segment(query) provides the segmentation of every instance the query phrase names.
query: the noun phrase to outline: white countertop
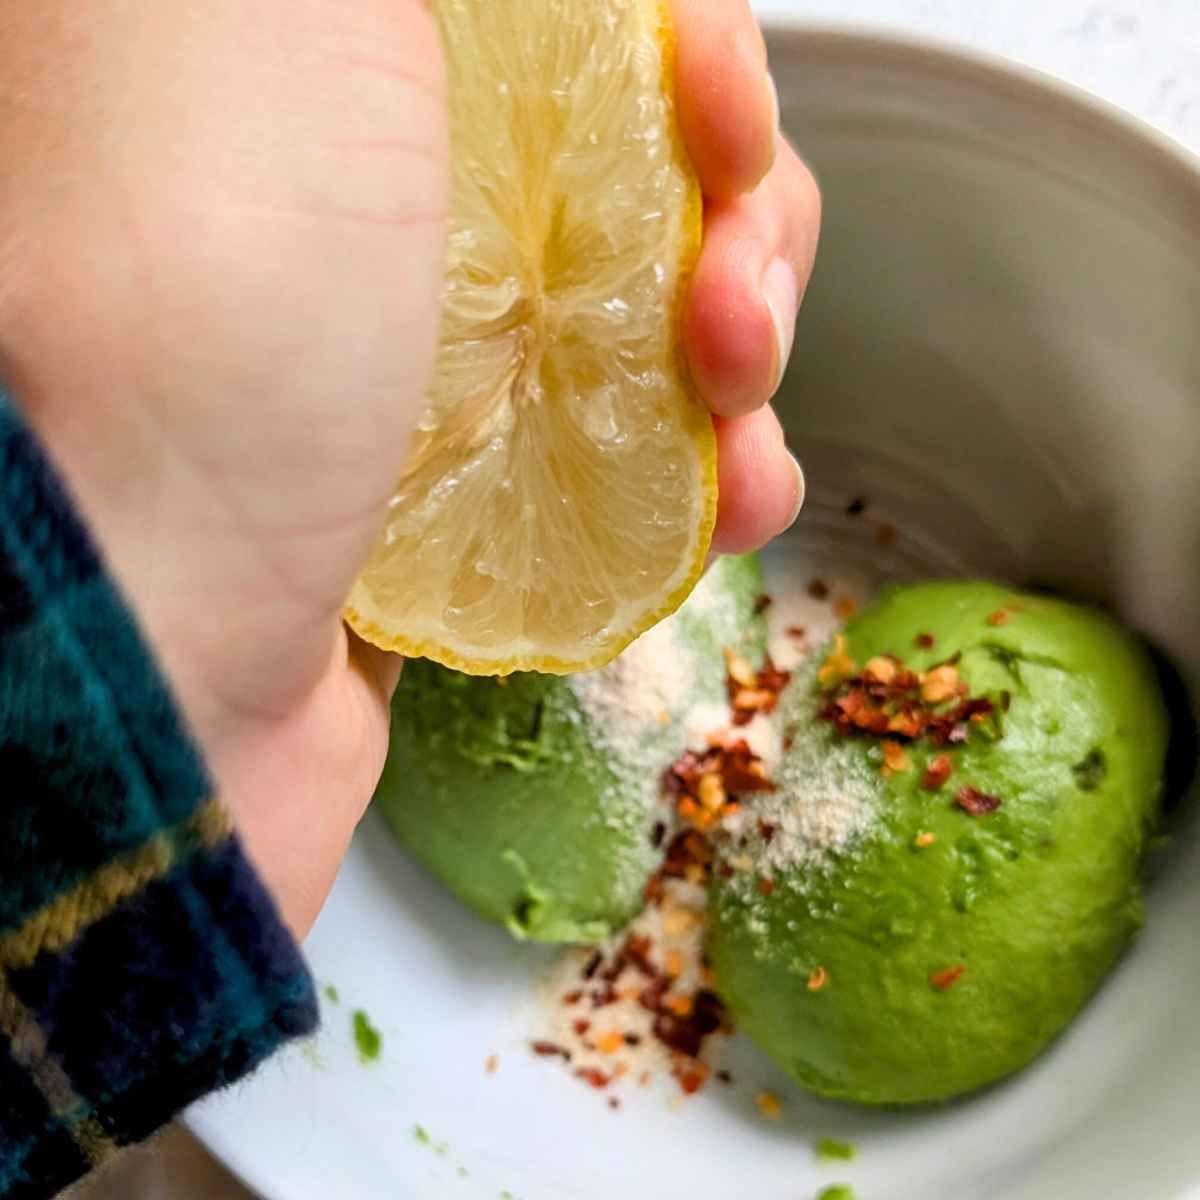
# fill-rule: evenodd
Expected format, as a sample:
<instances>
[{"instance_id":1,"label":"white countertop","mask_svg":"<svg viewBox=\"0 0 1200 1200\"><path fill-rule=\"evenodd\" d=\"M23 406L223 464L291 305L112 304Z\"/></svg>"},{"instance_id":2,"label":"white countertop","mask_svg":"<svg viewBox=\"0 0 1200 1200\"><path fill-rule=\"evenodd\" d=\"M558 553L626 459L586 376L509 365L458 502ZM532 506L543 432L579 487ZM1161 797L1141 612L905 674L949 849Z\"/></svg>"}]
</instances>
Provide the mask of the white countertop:
<instances>
[{"instance_id":1,"label":"white countertop","mask_svg":"<svg viewBox=\"0 0 1200 1200\"><path fill-rule=\"evenodd\" d=\"M1200 153L1200 0L751 0L762 16L792 16L935 36L1019 60L1097 94L1167 132Z\"/></svg>"},{"instance_id":2,"label":"white countertop","mask_svg":"<svg viewBox=\"0 0 1200 1200\"><path fill-rule=\"evenodd\" d=\"M752 0L762 16L791 16L935 36L1013 58L1091 91L1158 127L1200 153L1200 0ZM104 1179L82 1190L77 1200L249 1200L249 1196L180 1131L174 1130L151 1150L137 1152Z\"/></svg>"}]
</instances>

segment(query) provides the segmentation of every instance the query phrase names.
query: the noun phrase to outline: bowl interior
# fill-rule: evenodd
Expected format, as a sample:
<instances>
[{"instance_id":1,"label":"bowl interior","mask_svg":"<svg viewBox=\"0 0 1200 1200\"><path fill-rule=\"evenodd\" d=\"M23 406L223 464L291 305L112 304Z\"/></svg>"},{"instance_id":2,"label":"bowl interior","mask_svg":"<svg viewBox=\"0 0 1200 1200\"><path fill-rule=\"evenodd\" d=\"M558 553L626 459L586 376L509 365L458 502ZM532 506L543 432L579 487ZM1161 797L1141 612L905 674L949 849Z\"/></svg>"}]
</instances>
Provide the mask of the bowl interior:
<instances>
[{"instance_id":1,"label":"bowl interior","mask_svg":"<svg viewBox=\"0 0 1200 1200\"><path fill-rule=\"evenodd\" d=\"M1021 74L912 43L775 26L769 39L788 130L822 179L828 217L822 253L779 409L809 475L813 501L796 532L772 554L861 567L878 575L977 573L1045 584L1110 603L1167 651L1187 680L1200 681L1200 170L1118 119ZM190 1120L213 1148L271 1200L299 1200L316 1195L465 1197L598 1200L614 1195L712 1200L740 1194L799 1200L838 1178L853 1182L861 1200L956 1196L968 1200L1088 1200L1113 1195L1178 1200L1200 1181L1200 1147L1191 1131L1200 1091L1200 1023L1191 1018L1191 991L1200 976L1200 840L1184 818L1152 881L1150 925L1120 972L1065 1038L1023 1076L957 1107L896 1115L824 1105L803 1097L748 1046L736 1049L737 1089L711 1089L676 1113L666 1092L630 1096L622 1113L528 1053L530 976L543 956L476 922L406 859L373 817L365 825L309 946L316 975L339 990L317 1044L282 1056L245 1087L195 1109ZM384 1057L368 1069L356 1061L348 1026L352 1009L364 1008L384 1034ZM856 1141L860 1159L837 1171L814 1164L810 1144L824 1134ZM769 1126L755 1113L754 1092L766 1086L785 1096L785 1121ZM873 537L882 522L896 526L897 542L882 554ZM845 505L859 496L870 502L864 517L848 519ZM503 1067L489 1079L482 1062L498 1051ZM433 1148L413 1138L416 1123L429 1130Z\"/></svg>"},{"instance_id":2,"label":"bowl interior","mask_svg":"<svg viewBox=\"0 0 1200 1200\"><path fill-rule=\"evenodd\" d=\"M870 561L885 576L907 578L932 572L992 575L1106 603L1151 639L1179 671L1185 691L1173 694L1186 769L1194 685L1200 678L1200 471L1200 168L1135 126L1015 74L928 50L831 32L774 38L772 54L788 131L822 182L827 217L818 270L801 319L794 365L778 403L790 441L806 465L812 502L793 538L776 552ZM1022 1134L996 1124L997 1136L1024 1142L994 1194L1014 1197L1177 1196L1200 1181L1200 1153L1170 1113L1192 1110L1200 1096L1200 1025L1190 1019L1190 992L1199 978L1200 842L1185 803L1175 816L1172 844L1152 869L1149 927L1118 976L1042 1069L979 1103L1021 1095ZM900 539L884 553L873 544L880 523L896 526ZM848 502L868 499L865 517L847 518Z\"/></svg>"}]
</instances>

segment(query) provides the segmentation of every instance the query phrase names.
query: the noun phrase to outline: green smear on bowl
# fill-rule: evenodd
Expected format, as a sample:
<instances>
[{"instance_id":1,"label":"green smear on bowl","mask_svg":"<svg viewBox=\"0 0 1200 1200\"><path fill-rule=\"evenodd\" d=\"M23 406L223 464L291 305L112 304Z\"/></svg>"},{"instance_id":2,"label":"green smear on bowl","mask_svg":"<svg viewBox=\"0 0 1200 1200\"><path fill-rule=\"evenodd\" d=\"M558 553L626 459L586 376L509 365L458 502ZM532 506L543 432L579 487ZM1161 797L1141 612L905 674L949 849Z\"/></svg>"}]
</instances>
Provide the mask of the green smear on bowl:
<instances>
[{"instance_id":1,"label":"green smear on bowl","mask_svg":"<svg viewBox=\"0 0 1200 1200\"><path fill-rule=\"evenodd\" d=\"M360 1061L364 1063L370 1063L380 1059L382 1044L382 1035L371 1023L366 1013L362 1010L357 1010L353 1013L352 1022L353 1034Z\"/></svg>"},{"instance_id":2,"label":"green smear on bowl","mask_svg":"<svg viewBox=\"0 0 1200 1200\"><path fill-rule=\"evenodd\" d=\"M817 1158L821 1161L854 1161L858 1152L853 1144L835 1139L826 1137L819 1140L814 1147Z\"/></svg>"}]
</instances>

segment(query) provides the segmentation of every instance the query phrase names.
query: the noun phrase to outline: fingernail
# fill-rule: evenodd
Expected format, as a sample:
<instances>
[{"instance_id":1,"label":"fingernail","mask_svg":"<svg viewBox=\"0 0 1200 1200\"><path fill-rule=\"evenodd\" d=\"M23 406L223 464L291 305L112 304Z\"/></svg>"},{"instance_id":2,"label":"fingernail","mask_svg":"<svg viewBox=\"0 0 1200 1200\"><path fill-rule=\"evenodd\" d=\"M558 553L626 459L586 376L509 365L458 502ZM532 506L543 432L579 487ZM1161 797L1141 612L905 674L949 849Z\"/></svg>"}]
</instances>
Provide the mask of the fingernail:
<instances>
[{"instance_id":1,"label":"fingernail","mask_svg":"<svg viewBox=\"0 0 1200 1200\"><path fill-rule=\"evenodd\" d=\"M790 529L798 519L805 503L806 497L806 479L804 471L796 456L791 455L796 475L796 485L797 491L795 508L787 526Z\"/></svg>"},{"instance_id":2,"label":"fingernail","mask_svg":"<svg viewBox=\"0 0 1200 1200\"><path fill-rule=\"evenodd\" d=\"M773 133L776 142L781 132L781 104L777 85L772 74L768 72L767 77L774 112Z\"/></svg>"},{"instance_id":3,"label":"fingernail","mask_svg":"<svg viewBox=\"0 0 1200 1200\"><path fill-rule=\"evenodd\" d=\"M774 325L777 341L777 356L772 395L777 392L786 372L794 344L795 328L799 299L799 290L795 271L784 258L775 258L768 267L763 277L762 292Z\"/></svg>"}]
</instances>

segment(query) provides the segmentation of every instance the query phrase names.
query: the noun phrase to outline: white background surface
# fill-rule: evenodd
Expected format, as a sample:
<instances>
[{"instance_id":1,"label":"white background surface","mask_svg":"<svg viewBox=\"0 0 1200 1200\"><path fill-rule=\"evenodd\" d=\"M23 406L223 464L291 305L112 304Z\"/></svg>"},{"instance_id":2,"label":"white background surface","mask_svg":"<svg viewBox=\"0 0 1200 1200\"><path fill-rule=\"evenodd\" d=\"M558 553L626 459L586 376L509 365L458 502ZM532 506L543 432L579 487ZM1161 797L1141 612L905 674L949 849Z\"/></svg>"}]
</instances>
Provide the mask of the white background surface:
<instances>
[{"instance_id":1,"label":"white background surface","mask_svg":"<svg viewBox=\"0 0 1200 1200\"><path fill-rule=\"evenodd\" d=\"M1200 0L752 0L761 15L795 15L928 34L1008 56L1079 85L1131 111L1200 151Z\"/></svg>"},{"instance_id":2,"label":"white background surface","mask_svg":"<svg viewBox=\"0 0 1200 1200\"><path fill-rule=\"evenodd\" d=\"M932 35L1012 58L1065 79L1116 103L1200 152L1200 0L754 0L762 16L791 15ZM206 1160L186 1136L176 1131L151 1152L139 1152L108 1178L83 1190L88 1200L236 1200L250 1195ZM803 132L796 134L803 151Z\"/></svg>"}]
</instances>

